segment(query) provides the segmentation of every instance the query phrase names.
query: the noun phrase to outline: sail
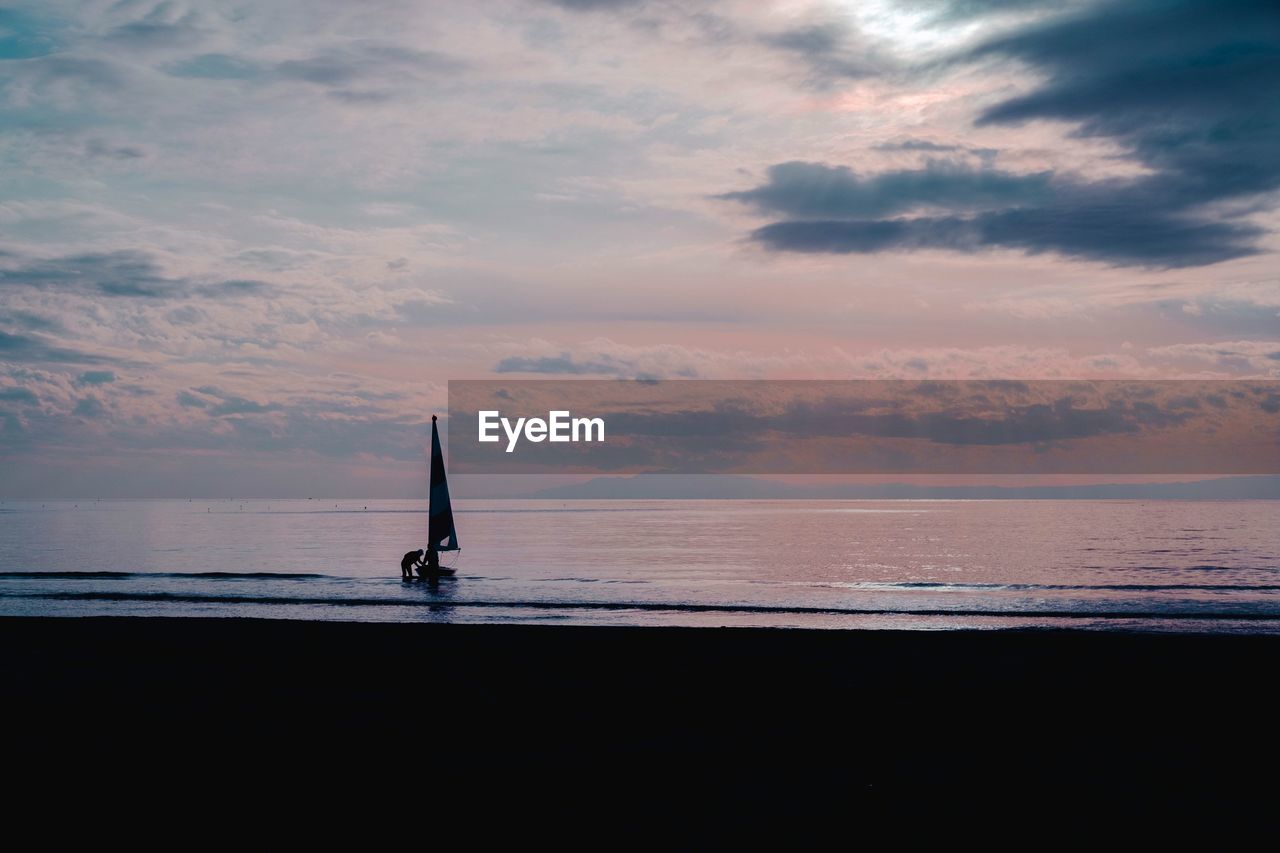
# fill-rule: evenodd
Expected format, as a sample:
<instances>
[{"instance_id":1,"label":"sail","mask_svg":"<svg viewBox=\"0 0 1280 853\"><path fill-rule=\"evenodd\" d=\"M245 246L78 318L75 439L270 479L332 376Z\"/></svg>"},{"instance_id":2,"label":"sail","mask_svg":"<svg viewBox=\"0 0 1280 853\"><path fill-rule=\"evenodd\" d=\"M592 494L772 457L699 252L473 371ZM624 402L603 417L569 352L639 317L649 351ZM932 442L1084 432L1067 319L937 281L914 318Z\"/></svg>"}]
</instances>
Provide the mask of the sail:
<instances>
[{"instance_id":1,"label":"sail","mask_svg":"<svg viewBox=\"0 0 1280 853\"><path fill-rule=\"evenodd\" d=\"M438 551L460 550L454 522L440 441L435 416L433 416L430 476L428 548L433 547Z\"/></svg>"}]
</instances>

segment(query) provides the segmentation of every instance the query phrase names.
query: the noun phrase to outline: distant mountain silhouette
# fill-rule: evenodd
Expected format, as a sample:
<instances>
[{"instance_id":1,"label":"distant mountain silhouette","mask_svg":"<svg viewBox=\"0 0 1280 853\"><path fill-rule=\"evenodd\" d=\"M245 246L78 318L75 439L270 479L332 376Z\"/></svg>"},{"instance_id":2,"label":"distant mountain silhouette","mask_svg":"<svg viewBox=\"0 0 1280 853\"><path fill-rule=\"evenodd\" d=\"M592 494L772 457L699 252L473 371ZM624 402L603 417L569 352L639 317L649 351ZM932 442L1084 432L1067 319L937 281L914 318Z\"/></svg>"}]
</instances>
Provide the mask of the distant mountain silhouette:
<instances>
[{"instance_id":1,"label":"distant mountain silhouette","mask_svg":"<svg viewBox=\"0 0 1280 853\"><path fill-rule=\"evenodd\" d=\"M944 499L1150 499L1196 500L1280 499L1280 476L1239 476L1187 482L1136 484L1107 484L1012 487L988 486L927 486L899 483L880 484L796 485L748 477L716 476L639 475L630 477L600 477L583 483L547 488L525 496L538 499Z\"/></svg>"}]
</instances>

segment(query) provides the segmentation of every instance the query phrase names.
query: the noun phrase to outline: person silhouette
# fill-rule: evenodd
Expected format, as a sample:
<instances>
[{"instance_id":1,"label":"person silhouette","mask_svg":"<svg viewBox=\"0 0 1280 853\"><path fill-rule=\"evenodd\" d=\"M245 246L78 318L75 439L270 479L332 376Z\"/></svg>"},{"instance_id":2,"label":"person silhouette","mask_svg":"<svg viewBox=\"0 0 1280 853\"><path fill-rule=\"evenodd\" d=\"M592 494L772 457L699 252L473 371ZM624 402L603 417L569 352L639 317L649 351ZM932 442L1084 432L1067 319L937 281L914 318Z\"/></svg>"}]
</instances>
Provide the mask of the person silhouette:
<instances>
[{"instance_id":1,"label":"person silhouette","mask_svg":"<svg viewBox=\"0 0 1280 853\"><path fill-rule=\"evenodd\" d=\"M437 574L440 572L440 568L438 551L433 546L428 548L425 559L423 561L419 573L421 575L428 573Z\"/></svg>"},{"instance_id":2,"label":"person silhouette","mask_svg":"<svg viewBox=\"0 0 1280 853\"><path fill-rule=\"evenodd\" d=\"M401 562L402 580L411 580L413 577L413 569L416 565L421 567L424 553L420 548L419 550L406 553L403 557Z\"/></svg>"}]
</instances>

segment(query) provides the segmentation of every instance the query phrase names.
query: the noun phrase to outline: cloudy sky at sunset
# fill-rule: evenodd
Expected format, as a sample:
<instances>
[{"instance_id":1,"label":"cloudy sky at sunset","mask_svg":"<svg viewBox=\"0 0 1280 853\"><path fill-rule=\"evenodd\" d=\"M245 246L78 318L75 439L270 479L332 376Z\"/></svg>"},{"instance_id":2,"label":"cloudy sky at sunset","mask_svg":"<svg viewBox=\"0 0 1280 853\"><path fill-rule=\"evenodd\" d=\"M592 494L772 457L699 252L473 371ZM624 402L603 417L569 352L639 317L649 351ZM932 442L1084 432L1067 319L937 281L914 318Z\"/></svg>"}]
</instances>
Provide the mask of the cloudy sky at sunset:
<instances>
[{"instance_id":1,"label":"cloudy sky at sunset","mask_svg":"<svg viewBox=\"0 0 1280 853\"><path fill-rule=\"evenodd\" d=\"M0 7L0 496L420 494L431 412L445 412L447 380L485 378L1280 378L1280 9L1261 0L763 2L759 0L483 0L476 2L277 0L39 0Z\"/></svg>"}]
</instances>

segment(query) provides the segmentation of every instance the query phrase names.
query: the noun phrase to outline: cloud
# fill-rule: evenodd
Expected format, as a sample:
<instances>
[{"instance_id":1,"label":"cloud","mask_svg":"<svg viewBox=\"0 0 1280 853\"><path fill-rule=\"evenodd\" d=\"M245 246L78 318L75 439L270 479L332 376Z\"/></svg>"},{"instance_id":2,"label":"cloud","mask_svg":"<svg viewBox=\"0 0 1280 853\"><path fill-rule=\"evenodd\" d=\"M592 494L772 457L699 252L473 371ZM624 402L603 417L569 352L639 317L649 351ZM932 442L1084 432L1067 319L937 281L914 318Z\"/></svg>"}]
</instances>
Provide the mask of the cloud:
<instances>
[{"instance_id":1,"label":"cloud","mask_svg":"<svg viewBox=\"0 0 1280 853\"><path fill-rule=\"evenodd\" d=\"M32 260L17 268L0 270L0 285L19 286L26 285L42 289L59 288L95 293L106 296L137 297L164 297L173 295L181 286L179 282L163 277L154 261L147 254L131 251L120 251L104 254L90 254L43 260Z\"/></svg>"},{"instance_id":2,"label":"cloud","mask_svg":"<svg viewBox=\"0 0 1280 853\"><path fill-rule=\"evenodd\" d=\"M969 155L977 158L985 164L990 164L1000 153L998 149L966 146L967 145L938 143L930 140L910 138L898 141L881 143L872 146L873 150L893 152L912 152L930 154L952 154Z\"/></svg>"},{"instance_id":3,"label":"cloud","mask_svg":"<svg viewBox=\"0 0 1280 853\"><path fill-rule=\"evenodd\" d=\"M694 378L709 374L753 372L758 366L749 355L739 352L721 353L669 344L640 346L621 344L606 338L596 338L577 345L573 350L558 348L546 341L534 341L521 345L523 350L544 351L540 354L507 356L494 365L493 371L500 374L521 373L552 375L588 375L611 376L632 379L667 378Z\"/></svg>"},{"instance_id":4,"label":"cloud","mask_svg":"<svg viewBox=\"0 0 1280 853\"><path fill-rule=\"evenodd\" d=\"M202 39L203 35L199 29L182 24L173 24L137 22L119 27L106 36L108 41L115 42L132 49L164 48L181 47L196 43Z\"/></svg>"},{"instance_id":5,"label":"cloud","mask_svg":"<svg viewBox=\"0 0 1280 853\"><path fill-rule=\"evenodd\" d=\"M209 413L214 416L222 417L223 416L249 414L258 414L281 410L283 406L277 403L262 403L235 396L226 398L221 402L209 408Z\"/></svg>"},{"instance_id":6,"label":"cloud","mask_svg":"<svg viewBox=\"0 0 1280 853\"><path fill-rule=\"evenodd\" d=\"M374 103L392 99L400 91L411 90L411 83L420 83L455 75L469 67L467 60L440 51L426 50L376 39L357 39L315 48L308 54L299 58L267 62L224 53L206 53L167 64L162 69L173 77L222 81L233 81L262 85L299 83L324 89L329 96L348 103Z\"/></svg>"},{"instance_id":7,"label":"cloud","mask_svg":"<svg viewBox=\"0 0 1280 853\"><path fill-rule=\"evenodd\" d=\"M911 9L918 9L931 15L931 20L936 23L948 23L989 16L1032 11L1049 10L1056 12L1089 4L1090 0L900 0L902 6Z\"/></svg>"},{"instance_id":8,"label":"cloud","mask_svg":"<svg viewBox=\"0 0 1280 853\"><path fill-rule=\"evenodd\" d=\"M1144 3L1103 4L1028 25L970 50L954 61L1016 60L1032 67L1043 81L1028 93L996 103L977 116L977 126L1017 124L1041 118L1073 122L1080 137L1103 137L1123 147L1148 173L1137 178L1092 181L1051 173L1024 175L932 163L921 169L860 178L847 169L810 163L785 163L772 167L765 185L723 196L787 218L755 230L751 237L769 250L844 253L946 249L971 252L992 247L1057 254L1112 264L1165 268L1201 266L1257 253L1263 230L1222 205L1250 200L1256 207L1272 208L1280 180L1280 97L1280 17L1273 4L1241 0ZM891 219L887 217L921 208L939 208L944 214Z\"/></svg>"},{"instance_id":9,"label":"cloud","mask_svg":"<svg viewBox=\"0 0 1280 853\"><path fill-rule=\"evenodd\" d=\"M976 169L943 161L932 161L924 169L887 172L862 179L846 166L832 167L817 163L789 162L769 167L767 183L751 190L723 194L720 198L743 202L765 213L805 219L853 219L894 215L927 207L974 210L1043 204L1054 196L1049 172L1020 175L993 169Z\"/></svg>"},{"instance_id":10,"label":"cloud","mask_svg":"<svg viewBox=\"0 0 1280 853\"><path fill-rule=\"evenodd\" d=\"M133 447L141 449L162 448L276 453L284 457L294 454L318 454L335 459L365 457L421 462L429 422L415 405L411 414L401 412L404 395L395 391L380 392L357 388L345 392L331 386L343 384L339 377L320 395L291 394L285 402L259 402L211 385L179 390L175 397L185 416L166 426L141 433L121 436Z\"/></svg>"},{"instance_id":11,"label":"cloud","mask_svg":"<svg viewBox=\"0 0 1280 853\"><path fill-rule=\"evenodd\" d=\"M206 408L211 404L206 399L190 392L185 390L177 393L176 399L180 406L188 408Z\"/></svg>"},{"instance_id":12,"label":"cloud","mask_svg":"<svg viewBox=\"0 0 1280 853\"><path fill-rule=\"evenodd\" d=\"M273 293L275 288L261 281L236 279L196 285L190 287L191 292L205 297L218 298L231 298L243 296L264 296Z\"/></svg>"},{"instance_id":13,"label":"cloud","mask_svg":"<svg viewBox=\"0 0 1280 853\"><path fill-rule=\"evenodd\" d=\"M811 83L819 87L830 86L834 80L844 78L861 78L880 73L888 64L866 45L861 43L855 30L842 20L807 24L759 36L760 43L802 59L809 69Z\"/></svg>"},{"instance_id":14,"label":"cloud","mask_svg":"<svg viewBox=\"0 0 1280 853\"><path fill-rule=\"evenodd\" d=\"M215 298L230 298L268 293L272 288L263 282L243 280L208 281L164 275L159 265L149 253L133 250L120 250L106 253L93 253L43 259L25 259L0 270L0 286L37 288L43 291L56 289L97 296L128 298L163 299L187 296L194 294Z\"/></svg>"},{"instance_id":15,"label":"cloud","mask_svg":"<svg viewBox=\"0 0 1280 853\"><path fill-rule=\"evenodd\" d=\"M0 361L21 362L43 362L91 364L111 361L107 358L57 346L35 336L11 334L0 331Z\"/></svg>"},{"instance_id":16,"label":"cloud","mask_svg":"<svg viewBox=\"0 0 1280 853\"><path fill-rule=\"evenodd\" d=\"M89 371L82 373L78 376L76 381L78 385L101 385L113 383L117 381L117 376L113 371L105 370L103 371Z\"/></svg>"},{"instance_id":17,"label":"cloud","mask_svg":"<svg viewBox=\"0 0 1280 853\"><path fill-rule=\"evenodd\" d=\"M117 62L91 57L82 57L53 54L23 61L12 72L12 78L15 82L15 93L27 100L37 100L50 95L55 97L71 88L84 91L107 92L116 92L128 86L132 74Z\"/></svg>"},{"instance_id":18,"label":"cloud","mask_svg":"<svg viewBox=\"0 0 1280 853\"><path fill-rule=\"evenodd\" d=\"M66 329L61 322L45 315L22 310L12 310L0 315L0 322L34 332L61 332Z\"/></svg>"},{"instance_id":19,"label":"cloud","mask_svg":"<svg viewBox=\"0 0 1280 853\"><path fill-rule=\"evenodd\" d=\"M1234 372L1251 372L1265 376L1280 377L1280 339L1250 341L1223 341L1176 344L1150 348L1149 356L1177 363L1186 362L1207 364L1216 369Z\"/></svg>"},{"instance_id":20,"label":"cloud","mask_svg":"<svg viewBox=\"0 0 1280 853\"><path fill-rule=\"evenodd\" d=\"M970 217L926 217L902 220L801 220L772 223L751 233L753 239L771 250L847 254L899 250L942 249L966 252L987 248L1013 248L1032 254L1051 252L1114 264L1167 268L1201 266L1257 253L1246 242L1262 233L1258 228L1221 222L1196 222L1143 205L1120 207L1100 202L1096 205L1073 208L1019 209L978 214Z\"/></svg>"},{"instance_id":21,"label":"cloud","mask_svg":"<svg viewBox=\"0 0 1280 853\"><path fill-rule=\"evenodd\" d=\"M139 146L129 145L112 145L100 139L90 139L85 146L85 153L91 157L97 157L115 160L126 161L145 158L147 154L146 150Z\"/></svg>"},{"instance_id":22,"label":"cloud","mask_svg":"<svg viewBox=\"0 0 1280 853\"><path fill-rule=\"evenodd\" d=\"M98 398L92 395L88 395L78 400L72 412L73 415L90 419L96 419L101 417L106 414L106 408Z\"/></svg>"},{"instance_id":23,"label":"cloud","mask_svg":"<svg viewBox=\"0 0 1280 853\"><path fill-rule=\"evenodd\" d=\"M457 73L469 67L465 60L437 51L421 50L377 40L360 40L318 51L303 59L287 60L272 66L271 74L275 79L299 81L329 88L331 94L349 100L390 98L393 92L378 90L353 90L348 87L354 84L375 84L379 86L403 86L407 79L423 80Z\"/></svg>"},{"instance_id":24,"label":"cloud","mask_svg":"<svg viewBox=\"0 0 1280 853\"><path fill-rule=\"evenodd\" d=\"M35 393L26 388L14 386L0 387L0 402L15 402L26 403L32 405L39 405L39 398Z\"/></svg>"},{"instance_id":25,"label":"cloud","mask_svg":"<svg viewBox=\"0 0 1280 853\"><path fill-rule=\"evenodd\" d=\"M0 60L28 59L46 55L56 49L58 44L52 33L53 28L50 23L21 10L9 9L0 9Z\"/></svg>"},{"instance_id":26,"label":"cloud","mask_svg":"<svg viewBox=\"0 0 1280 853\"><path fill-rule=\"evenodd\" d=\"M1027 94L998 103L981 113L977 124L1014 124L1042 118L1078 122L1078 134L1111 138L1129 149L1140 162L1159 173L1153 180L1134 182L1134 190L1186 209L1202 203L1272 191L1280 186L1280 162L1273 156L1280 139L1280 33L1280 13L1274 4L1252 0L1197 0L1175 4L1148 1L1125 4L1107 4L990 41L969 53L970 58L1005 57L1023 61L1048 78Z\"/></svg>"},{"instance_id":27,"label":"cloud","mask_svg":"<svg viewBox=\"0 0 1280 853\"><path fill-rule=\"evenodd\" d=\"M941 144L926 140L909 139L904 141L883 143L873 146L875 150L898 151L952 152L966 149L962 146L949 144Z\"/></svg>"},{"instance_id":28,"label":"cloud","mask_svg":"<svg viewBox=\"0 0 1280 853\"><path fill-rule=\"evenodd\" d=\"M106 43L120 46L130 51L149 50L159 50L188 47L201 43L214 33L199 12L185 11L181 4L163 2L157 4L145 15L139 19L114 27L103 37Z\"/></svg>"},{"instance_id":29,"label":"cloud","mask_svg":"<svg viewBox=\"0 0 1280 853\"><path fill-rule=\"evenodd\" d=\"M263 68L256 63L227 54L211 53L197 56L167 65L163 69L172 76L216 80L248 80L263 76Z\"/></svg>"},{"instance_id":30,"label":"cloud","mask_svg":"<svg viewBox=\"0 0 1280 853\"><path fill-rule=\"evenodd\" d=\"M210 416L219 417L262 414L281 411L286 407L277 402L261 403L233 394L227 393L213 386L203 386L178 393L177 400L182 407L206 409Z\"/></svg>"},{"instance_id":31,"label":"cloud","mask_svg":"<svg viewBox=\"0 0 1280 853\"><path fill-rule=\"evenodd\" d=\"M843 399L836 397L818 402L790 401L780 413L759 414L744 406L718 404L713 408L654 413L621 411L604 414L615 436L646 435L680 437L696 436L707 437L778 433L797 438L864 436L917 439L940 444L985 446L1040 443L1118 434L1132 434L1181 424L1194 416L1183 399L1161 406L1146 401L1109 400L1105 407L1095 407L1067 395L1049 403L1021 404L994 402L981 398L963 400L970 408L976 400L999 411L999 416L969 414L961 408L946 410L954 401L939 402L940 410L916 412L901 409L907 400ZM927 389L911 388L917 403ZM974 394L971 384L964 393Z\"/></svg>"},{"instance_id":32,"label":"cloud","mask_svg":"<svg viewBox=\"0 0 1280 853\"><path fill-rule=\"evenodd\" d=\"M550 357L525 357L515 356L502 359L493 369L495 373L533 373L559 375L586 375L591 374L626 375L632 371L633 366L627 363L607 358L597 360L577 361L567 352L560 356Z\"/></svg>"},{"instance_id":33,"label":"cloud","mask_svg":"<svg viewBox=\"0 0 1280 853\"><path fill-rule=\"evenodd\" d=\"M584 12L615 10L641 5L645 0L539 0L539 2L557 6L567 10Z\"/></svg>"},{"instance_id":34,"label":"cloud","mask_svg":"<svg viewBox=\"0 0 1280 853\"><path fill-rule=\"evenodd\" d=\"M206 322L209 318L207 312L194 305L184 305L168 312L165 316L169 322L178 325L191 325Z\"/></svg>"}]
</instances>

